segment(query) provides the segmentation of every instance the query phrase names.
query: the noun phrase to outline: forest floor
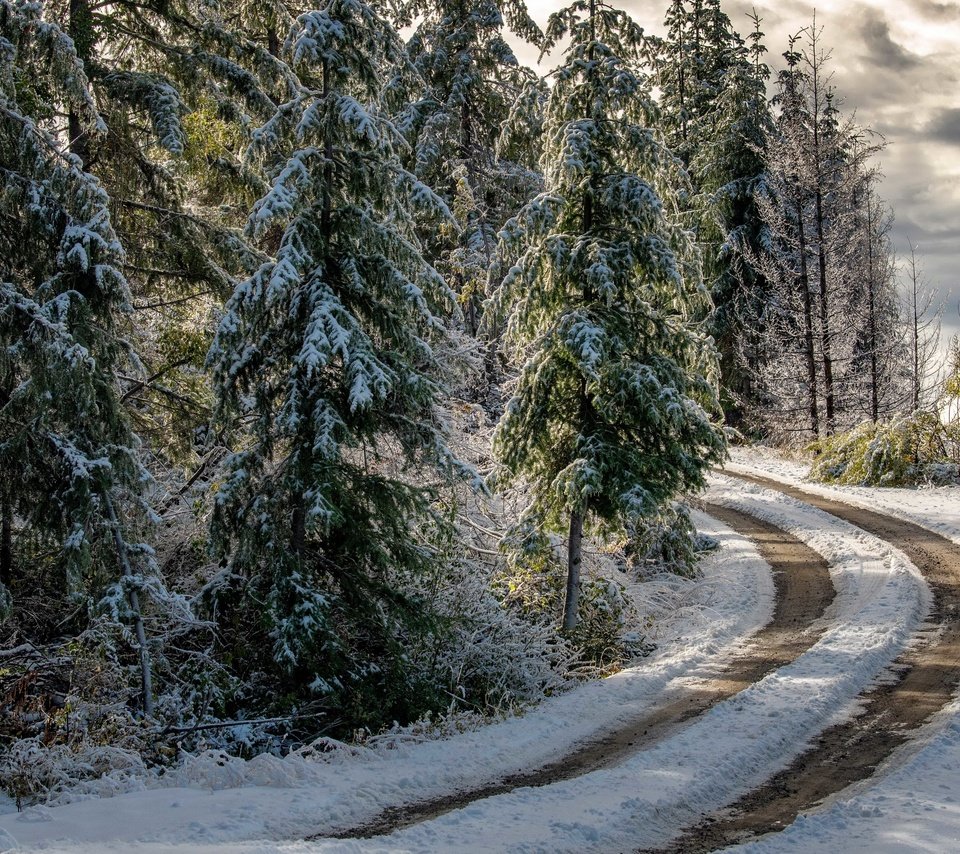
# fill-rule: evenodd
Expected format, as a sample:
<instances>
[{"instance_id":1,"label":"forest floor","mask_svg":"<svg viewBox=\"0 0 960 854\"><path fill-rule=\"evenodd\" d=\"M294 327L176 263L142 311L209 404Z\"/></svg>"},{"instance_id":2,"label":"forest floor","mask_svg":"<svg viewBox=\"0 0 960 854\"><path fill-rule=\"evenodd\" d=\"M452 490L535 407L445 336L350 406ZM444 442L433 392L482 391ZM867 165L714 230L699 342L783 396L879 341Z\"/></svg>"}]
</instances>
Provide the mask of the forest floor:
<instances>
[{"instance_id":1,"label":"forest floor","mask_svg":"<svg viewBox=\"0 0 960 854\"><path fill-rule=\"evenodd\" d=\"M803 466L755 451L737 451L726 473L713 477L697 525L722 543L705 561L703 578L688 588L676 613L658 625L657 652L618 674L551 699L526 714L439 741L397 745L390 751L338 750L321 761L262 759L199 767L191 785L149 789L113 797L0 815L0 844L25 850L174 852L712 850L740 842L739 851L947 851L960 849L960 796L955 781L960 749L960 489L878 490L825 488L803 482Z\"/></svg>"}]
</instances>

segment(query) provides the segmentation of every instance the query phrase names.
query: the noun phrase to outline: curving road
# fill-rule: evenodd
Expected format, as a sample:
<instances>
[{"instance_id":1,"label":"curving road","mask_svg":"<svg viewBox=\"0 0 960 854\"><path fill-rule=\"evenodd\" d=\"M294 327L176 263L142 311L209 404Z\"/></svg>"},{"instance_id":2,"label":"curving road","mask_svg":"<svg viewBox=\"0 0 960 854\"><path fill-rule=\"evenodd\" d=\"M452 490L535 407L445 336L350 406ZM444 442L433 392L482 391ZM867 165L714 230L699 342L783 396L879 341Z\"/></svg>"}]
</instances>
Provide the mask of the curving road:
<instances>
[{"instance_id":1,"label":"curving road","mask_svg":"<svg viewBox=\"0 0 960 854\"><path fill-rule=\"evenodd\" d=\"M808 493L773 480L737 474L737 478L790 495L861 528L904 552L922 573L933 591L933 608L907 649L891 666L892 677L860 696L860 712L851 720L829 728L787 768L733 804L680 833L669 846L655 850L675 852L712 851L789 825L799 813L815 806L826 797L867 776L917 729L950 700L960 682L960 546L914 524ZM586 743L562 761L510 777L496 784L386 811L370 823L340 832L339 838L373 837L422 822L488 797L522 787L543 786L612 765L672 735L707 710L799 656L817 641L823 630L822 615L835 596L825 560L808 546L776 527L737 510L708 503L706 511L751 540L774 571L776 606L773 621L753 636L740 654L695 688L671 695L656 710L597 740Z\"/></svg>"},{"instance_id":2,"label":"curving road","mask_svg":"<svg viewBox=\"0 0 960 854\"><path fill-rule=\"evenodd\" d=\"M933 606L926 622L916 633L912 645L890 667L894 677L861 696L860 712L853 719L825 730L815 745L783 771L718 814L709 816L675 840L671 846L657 850L675 852L708 852L766 833L782 830L802 812L818 805L823 799L868 776L922 725L951 700L960 682L960 547L937 534L912 523L830 499L766 478L736 473L736 478L792 496L863 529L901 550L922 573L933 593Z\"/></svg>"}]
</instances>

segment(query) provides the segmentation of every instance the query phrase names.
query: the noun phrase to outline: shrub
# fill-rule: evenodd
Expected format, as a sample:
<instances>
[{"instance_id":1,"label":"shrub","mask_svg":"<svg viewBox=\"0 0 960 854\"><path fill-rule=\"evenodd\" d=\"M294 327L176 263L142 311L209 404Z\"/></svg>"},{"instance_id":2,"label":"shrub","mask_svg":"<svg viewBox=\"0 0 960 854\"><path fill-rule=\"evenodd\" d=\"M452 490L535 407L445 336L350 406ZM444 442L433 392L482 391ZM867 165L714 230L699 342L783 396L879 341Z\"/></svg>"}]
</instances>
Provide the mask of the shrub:
<instances>
[{"instance_id":1,"label":"shrub","mask_svg":"<svg viewBox=\"0 0 960 854\"><path fill-rule=\"evenodd\" d=\"M910 415L879 422L867 422L847 432L818 440L808 447L816 456L810 475L812 479L827 483L888 487L956 483L960 477L960 425L943 423L936 413L917 411Z\"/></svg>"}]
</instances>

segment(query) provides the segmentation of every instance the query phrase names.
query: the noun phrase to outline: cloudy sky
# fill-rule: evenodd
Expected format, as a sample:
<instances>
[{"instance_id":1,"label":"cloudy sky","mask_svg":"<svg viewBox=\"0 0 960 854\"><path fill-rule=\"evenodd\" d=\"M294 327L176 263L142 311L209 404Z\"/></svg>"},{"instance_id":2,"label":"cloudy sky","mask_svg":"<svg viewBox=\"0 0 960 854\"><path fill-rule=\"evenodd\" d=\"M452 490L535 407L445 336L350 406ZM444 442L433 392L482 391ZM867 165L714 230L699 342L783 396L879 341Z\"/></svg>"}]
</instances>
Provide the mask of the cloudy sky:
<instances>
[{"instance_id":1,"label":"cloudy sky","mask_svg":"<svg viewBox=\"0 0 960 854\"><path fill-rule=\"evenodd\" d=\"M909 253L910 240L917 246L926 281L946 303L943 319L944 339L960 331L958 304L960 297L960 0L802 0L722 0L723 7L741 34L752 27L745 16L754 6L762 18L769 65L779 69L789 35L810 24L814 16L823 29L823 44L832 48L833 81L848 112L855 112L858 122L881 133L889 144L879 159L885 178L880 191L895 210L894 243L899 256ZM649 32L662 32L662 19L669 0L620 0L620 4ZM565 4L555 0L527 0L533 15L542 25L551 12ZM536 58L532 50L522 52L522 59L532 63Z\"/></svg>"}]
</instances>

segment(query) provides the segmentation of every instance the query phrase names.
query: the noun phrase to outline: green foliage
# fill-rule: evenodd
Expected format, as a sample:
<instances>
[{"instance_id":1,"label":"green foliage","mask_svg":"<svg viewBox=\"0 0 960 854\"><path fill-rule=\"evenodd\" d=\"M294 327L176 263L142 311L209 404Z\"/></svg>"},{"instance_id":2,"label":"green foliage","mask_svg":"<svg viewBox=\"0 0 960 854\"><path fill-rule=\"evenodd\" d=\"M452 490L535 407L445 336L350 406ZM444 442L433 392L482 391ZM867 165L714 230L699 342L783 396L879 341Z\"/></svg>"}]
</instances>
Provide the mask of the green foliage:
<instances>
[{"instance_id":1,"label":"green foliage","mask_svg":"<svg viewBox=\"0 0 960 854\"><path fill-rule=\"evenodd\" d=\"M299 17L286 43L287 57L303 84L259 131L251 154L273 181L248 218L248 234L269 258L230 297L209 358L215 381L217 422L235 448L215 496L212 529L215 548L230 570L208 590L235 666L270 674L261 703L272 694L287 706L307 701L340 709L353 721L365 715L408 718L421 690L412 682L403 655L405 632L423 632L431 617L394 582L397 576L426 573L435 557L429 533L443 524L430 507L436 491L427 484L446 478L458 467L446 446L436 405L442 371L437 354L447 335L438 317L453 306L454 295L424 257L416 235L416 218L449 218L444 203L401 164L404 140L386 107L385 91L404 59L399 37L371 5L336 0Z\"/></svg>"},{"instance_id":2,"label":"green foliage","mask_svg":"<svg viewBox=\"0 0 960 854\"><path fill-rule=\"evenodd\" d=\"M571 509L586 507L600 525L616 531L660 507L680 490L701 486L705 468L724 454L724 437L709 415L716 410L716 354L702 324L711 304L701 279L697 254L680 225L676 197L685 177L650 126L656 115L647 80L637 66L643 32L623 13L602 3L575 5L550 17L548 39L572 38L566 61L556 72L546 111L543 166L547 188L503 227L503 249L517 259L496 297L508 319L505 342L523 368L493 441L505 480L527 479L532 485L532 502L526 513L560 532Z\"/></svg>"},{"instance_id":3,"label":"green foliage","mask_svg":"<svg viewBox=\"0 0 960 854\"><path fill-rule=\"evenodd\" d=\"M665 571L687 578L695 578L699 573L697 565L702 552L717 545L699 534L690 518L688 508L682 504L673 504L665 507L653 517L643 519L631 530L626 546L628 562L635 572L641 575Z\"/></svg>"},{"instance_id":4,"label":"green foliage","mask_svg":"<svg viewBox=\"0 0 960 854\"><path fill-rule=\"evenodd\" d=\"M811 471L811 477L822 482L884 487L911 486L927 483L942 484L956 483L960 474L960 424L943 424L939 414L919 411L913 414L875 423L867 422L850 431L816 441L808 447L816 456Z\"/></svg>"}]
</instances>

